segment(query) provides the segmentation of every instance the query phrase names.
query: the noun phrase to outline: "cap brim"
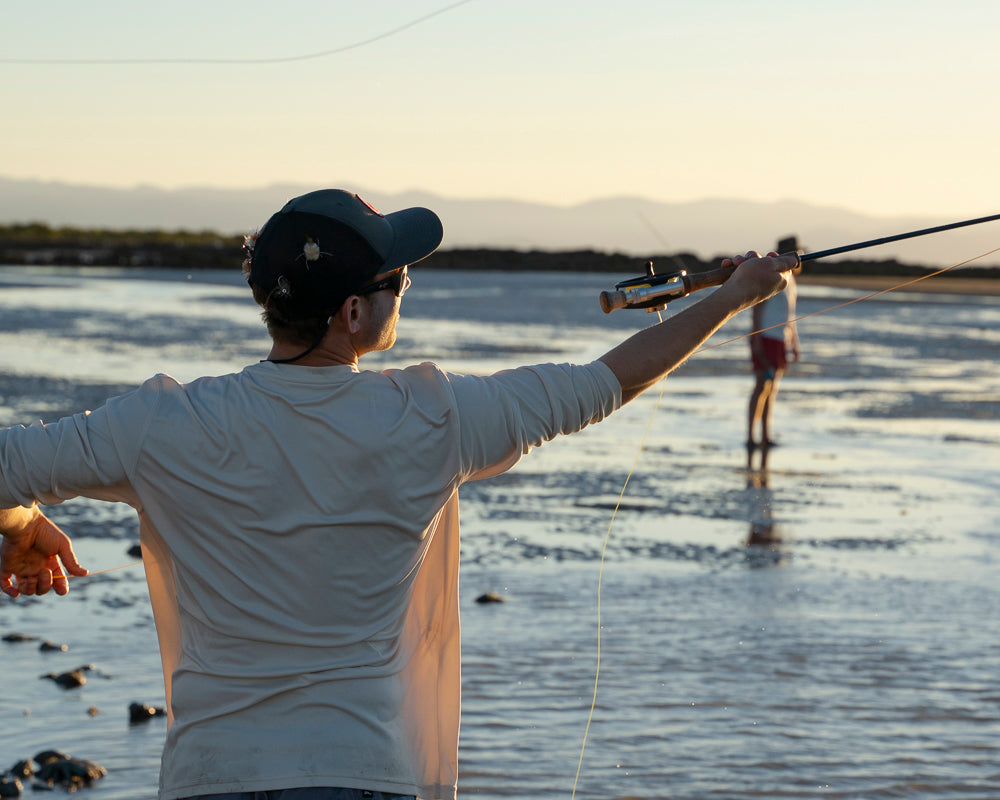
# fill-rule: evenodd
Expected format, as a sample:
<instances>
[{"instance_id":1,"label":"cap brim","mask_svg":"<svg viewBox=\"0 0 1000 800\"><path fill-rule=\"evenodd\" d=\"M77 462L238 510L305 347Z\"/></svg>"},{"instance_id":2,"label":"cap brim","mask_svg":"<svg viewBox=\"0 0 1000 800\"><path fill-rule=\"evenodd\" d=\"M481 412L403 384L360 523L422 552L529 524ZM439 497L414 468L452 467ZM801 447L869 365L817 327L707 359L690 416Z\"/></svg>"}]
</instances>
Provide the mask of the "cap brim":
<instances>
[{"instance_id":1,"label":"cap brim","mask_svg":"<svg viewBox=\"0 0 1000 800\"><path fill-rule=\"evenodd\" d=\"M433 211L420 207L413 207L386 214L384 218L392 227L394 234L393 245L381 270L388 271L417 262L427 257L437 249L443 239L443 229L441 221Z\"/></svg>"}]
</instances>

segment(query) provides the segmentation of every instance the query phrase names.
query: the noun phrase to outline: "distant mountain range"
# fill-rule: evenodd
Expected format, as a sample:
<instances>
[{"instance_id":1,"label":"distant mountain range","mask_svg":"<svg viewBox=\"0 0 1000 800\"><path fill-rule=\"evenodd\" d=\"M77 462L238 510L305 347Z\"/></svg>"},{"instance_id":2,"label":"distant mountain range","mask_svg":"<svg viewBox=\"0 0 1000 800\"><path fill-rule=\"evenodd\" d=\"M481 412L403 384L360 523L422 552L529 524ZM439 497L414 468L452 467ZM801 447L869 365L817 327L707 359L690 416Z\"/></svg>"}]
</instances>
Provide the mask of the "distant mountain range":
<instances>
[{"instance_id":1,"label":"distant mountain range","mask_svg":"<svg viewBox=\"0 0 1000 800\"><path fill-rule=\"evenodd\" d=\"M837 208L792 201L761 202L733 199L711 199L682 203L663 203L637 197L606 198L566 207L510 200L449 198L418 191L390 194L351 185L352 189L385 212L416 204L434 208L445 224L444 248L495 248L529 250L594 250L637 255L690 252L704 259L754 248L763 251L774 247L778 239L795 234L804 249L816 251L959 220L909 216L877 218ZM242 233L260 226L288 199L316 187L288 184L249 189L190 188L170 190L145 185L127 189L0 178L0 223L43 222L53 226L160 229L213 230L222 233ZM921 265L948 266L1000 246L999 221L856 252L851 258L896 259ZM982 266L1000 264L1000 254L983 259ZM999 210L983 209L983 217Z\"/></svg>"}]
</instances>

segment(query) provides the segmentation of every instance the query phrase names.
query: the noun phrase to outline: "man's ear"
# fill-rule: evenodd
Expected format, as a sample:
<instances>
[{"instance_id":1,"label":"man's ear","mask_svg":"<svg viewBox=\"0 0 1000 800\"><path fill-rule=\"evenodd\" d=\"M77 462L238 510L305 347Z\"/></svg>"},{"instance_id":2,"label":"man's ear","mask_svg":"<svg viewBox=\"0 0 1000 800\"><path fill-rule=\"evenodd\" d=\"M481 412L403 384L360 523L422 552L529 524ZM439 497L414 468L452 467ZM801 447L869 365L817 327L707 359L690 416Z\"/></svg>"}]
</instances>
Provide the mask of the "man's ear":
<instances>
[{"instance_id":1,"label":"man's ear","mask_svg":"<svg viewBox=\"0 0 1000 800\"><path fill-rule=\"evenodd\" d=\"M331 318L331 324L339 324L346 333L350 334L356 334L361 330L364 308L360 297L356 295L351 295L342 304L338 310Z\"/></svg>"}]
</instances>

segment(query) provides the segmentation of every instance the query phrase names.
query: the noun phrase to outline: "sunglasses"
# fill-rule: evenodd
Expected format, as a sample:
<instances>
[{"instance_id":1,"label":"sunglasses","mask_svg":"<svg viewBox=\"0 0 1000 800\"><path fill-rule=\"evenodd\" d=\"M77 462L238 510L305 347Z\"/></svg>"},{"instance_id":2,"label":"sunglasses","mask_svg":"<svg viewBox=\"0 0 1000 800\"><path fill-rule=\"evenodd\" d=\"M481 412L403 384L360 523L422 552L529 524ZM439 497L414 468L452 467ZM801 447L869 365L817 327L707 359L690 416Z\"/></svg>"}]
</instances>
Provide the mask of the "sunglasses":
<instances>
[{"instance_id":1,"label":"sunglasses","mask_svg":"<svg viewBox=\"0 0 1000 800\"><path fill-rule=\"evenodd\" d=\"M407 273L407 265L393 272L387 277L381 280L365 285L353 293L359 296L363 296L377 292L386 289L392 289L396 297L402 297L409 286L411 282Z\"/></svg>"}]
</instances>

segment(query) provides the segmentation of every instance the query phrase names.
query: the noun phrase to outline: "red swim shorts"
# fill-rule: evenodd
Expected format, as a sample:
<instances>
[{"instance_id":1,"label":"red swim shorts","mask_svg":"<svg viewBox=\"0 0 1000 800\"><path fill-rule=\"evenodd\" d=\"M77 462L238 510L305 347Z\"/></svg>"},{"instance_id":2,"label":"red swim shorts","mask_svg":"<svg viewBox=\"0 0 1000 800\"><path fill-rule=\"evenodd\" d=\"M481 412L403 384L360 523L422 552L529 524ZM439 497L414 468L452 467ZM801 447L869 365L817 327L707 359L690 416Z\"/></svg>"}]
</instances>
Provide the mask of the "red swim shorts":
<instances>
[{"instance_id":1,"label":"red swim shorts","mask_svg":"<svg viewBox=\"0 0 1000 800\"><path fill-rule=\"evenodd\" d=\"M765 372L769 369L783 369L787 366L786 345L784 339L776 339L763 336L756 337L756 343L760 344L766 363L759 358L755 349L751 347L752 363L755 372L760 371Z\"/></svg>"}]
</instances>

